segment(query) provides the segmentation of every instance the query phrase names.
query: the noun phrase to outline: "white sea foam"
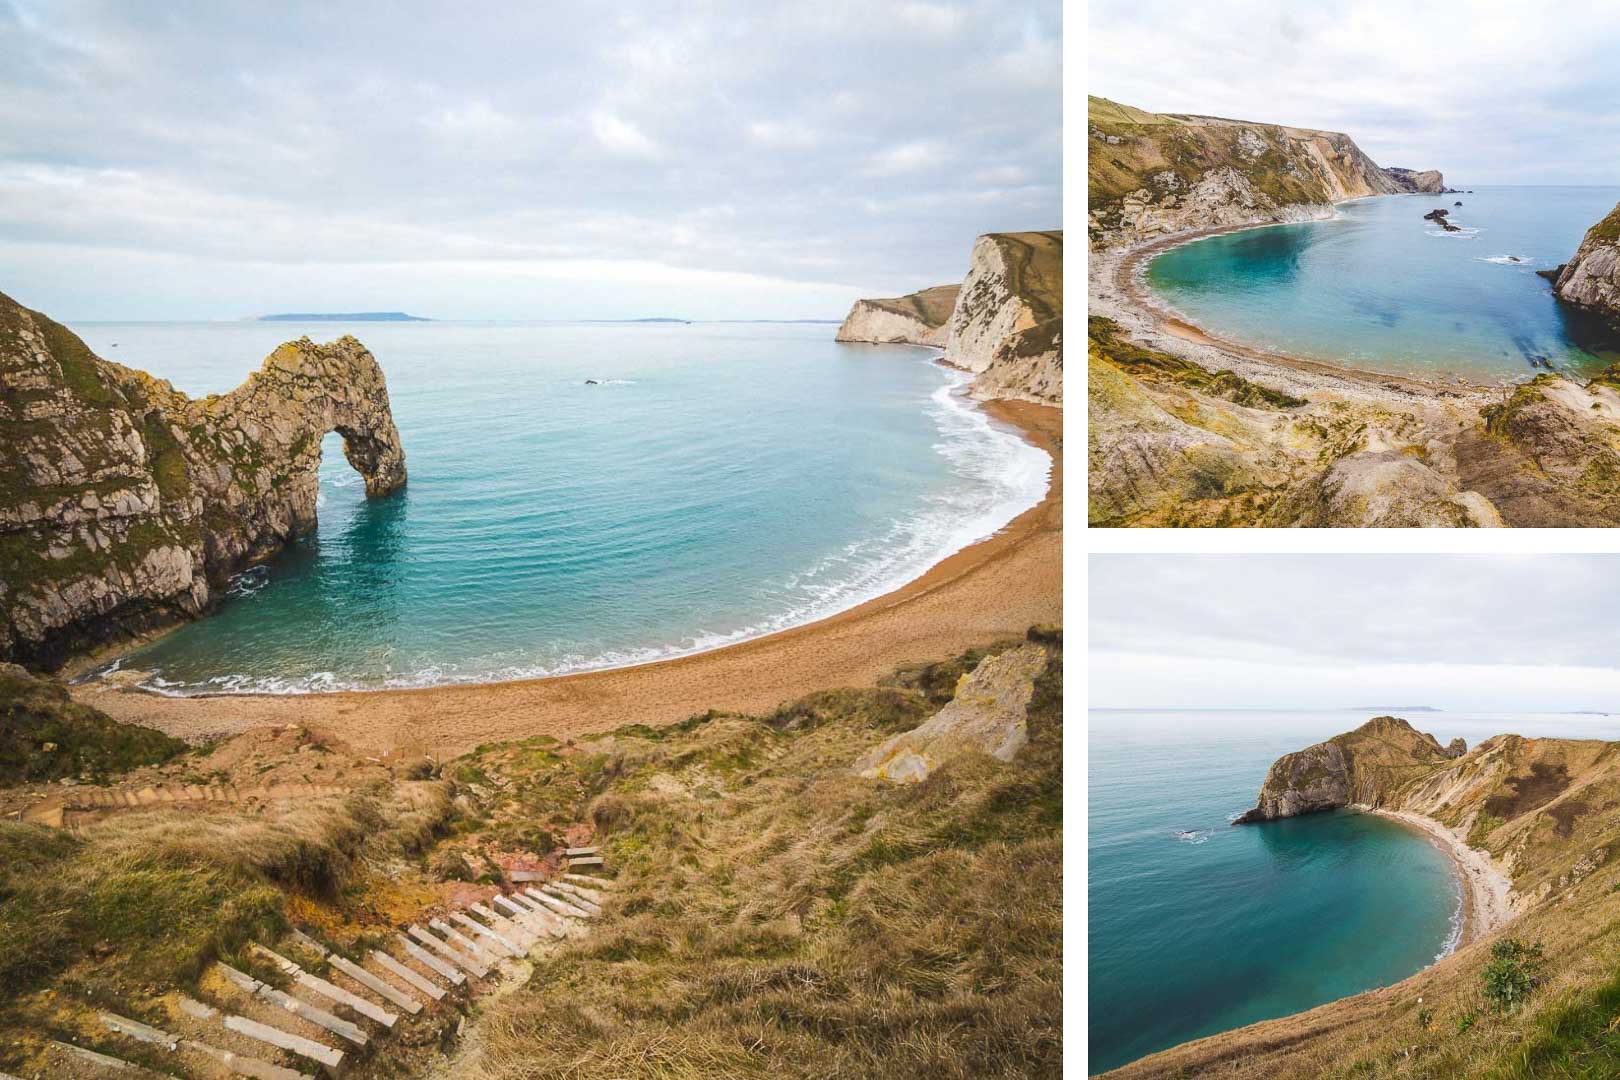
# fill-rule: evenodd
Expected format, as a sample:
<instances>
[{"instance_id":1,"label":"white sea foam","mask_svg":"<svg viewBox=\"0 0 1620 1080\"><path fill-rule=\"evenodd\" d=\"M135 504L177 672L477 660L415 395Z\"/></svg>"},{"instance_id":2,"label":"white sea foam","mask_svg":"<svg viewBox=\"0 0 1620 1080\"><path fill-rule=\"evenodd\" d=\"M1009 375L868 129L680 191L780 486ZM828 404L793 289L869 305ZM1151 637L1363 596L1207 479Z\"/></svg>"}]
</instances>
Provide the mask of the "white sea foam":
<instances>
[{"instance_id":1,"label":"white sea foam","mask_svg":"<svg viewBox=\"0 0 1620 1080\"><path fill-rule=\"evenodd\" d=\"M1484 261L1489 263L1501 265L1526 266L1533 264L1536 260L1532 258L1507 255L1499 255L1488 257L1479 257L1479 261Z\"/></svg>"},{"instance_id":2,"label":"white sea foam","mask_svg":"<svg viewBox=\"0 0 1620 1080\"><path fill-rule=\"evenodd\" d=\"M778 584L771 595L790 598L784 608L762 620L734 630L699 629L679 641L645 647L570 654L542 664L519 660L507 663L428 663L372 681L338 678L330 671L302 678L221 674L202 683L175 683L156 676L142 685L155 692L171 696L253 693L281 695L342 690L404 689L435 685L492 683L628 667L702 653L821 620L896 590L955 553L998 532L1018 516L1039 504L1049 487L1052 457L991 417L965 394L970 374L936 365L946 382L931 395L927 410L940 436L934 447L960 481L949 490L926 498L919 510L890 524L880 535L858 540Z\"/></svg>"},{"instance_id":3,"label":"white sea foam","mask_svg":"<svg viewBox=\"0 0 1620 1080\"><path fill-rule=\"evenodd\" d=\"M1466 887L1459 874L1455 875L1456 902L1449 920L1448 934L1433 961L1437 962L1448 956L1460 946L1464 925L1465 900L1463 891Z\"/></svg>"},{"instance_id":4,"label":"white sea foam","mask_svg":"<svg viewBox=\"0 0 1620 1080\"><path fill-rule=\"evenodd\" d=\"M1462 240L1475 240L1482 230L1476 227L1460 227L1454 230L1449 230L1434 228L1426 228L1425 231L1429 236Z\"/></svg>"}]
</instances>

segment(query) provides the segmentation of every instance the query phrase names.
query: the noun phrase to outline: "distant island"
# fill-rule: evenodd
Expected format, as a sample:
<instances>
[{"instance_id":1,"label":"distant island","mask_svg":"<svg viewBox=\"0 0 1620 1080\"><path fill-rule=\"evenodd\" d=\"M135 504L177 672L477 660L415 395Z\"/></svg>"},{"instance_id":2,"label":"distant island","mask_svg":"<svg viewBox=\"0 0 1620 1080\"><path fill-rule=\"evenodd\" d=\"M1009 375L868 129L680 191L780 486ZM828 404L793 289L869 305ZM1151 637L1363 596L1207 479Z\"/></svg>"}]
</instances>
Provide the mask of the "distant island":
<instances>
[{"instance_id":1,"label":"distant island","mask_svg":"<svg viewBox=\"0 0 1620 1080\"><path fill-rule=\"evenodd\" d=\"M412 315L397 311L385 312L317 313L282 313L259 316L258 321L311 321L334 322L342 321L391 322L433 321L427 318Z\"/></svg>"},{"instance_id":2,"label":"distant island","mask_svg":"<svg viewBox=\"0 0 1620 1080\"><path fill-rule=\"evenodd\" d=\"M1425 705L1392 706L1388 705L1377 705L1373 706L1360 706L1352 707L1351 711L1365 711L1385 713L1434 713L1444 711L1436 707Z\"/></svg>"}]
</instances>

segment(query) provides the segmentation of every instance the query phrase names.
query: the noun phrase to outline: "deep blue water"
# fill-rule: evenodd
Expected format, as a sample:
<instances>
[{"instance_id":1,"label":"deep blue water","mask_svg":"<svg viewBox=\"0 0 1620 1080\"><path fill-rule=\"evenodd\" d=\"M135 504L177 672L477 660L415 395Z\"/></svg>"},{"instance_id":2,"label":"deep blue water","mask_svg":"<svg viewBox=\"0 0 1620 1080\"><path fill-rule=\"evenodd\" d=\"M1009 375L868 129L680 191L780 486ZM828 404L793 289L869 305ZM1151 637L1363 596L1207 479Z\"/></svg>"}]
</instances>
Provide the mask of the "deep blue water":
<instances>
[{"instance_id":1,"label":"deep blue water","mask_svg":"<svg viewBox=\"0 0 1620 1080\"><path fill-rule=\"evenodd\" d=\"M1503 381L1531 375L1530 357L1547 356L1557 367L1587 373L1620 359L1620 336L1611 328L1554 300L1549 282L1534 273L1569 260L1587 230L1620 201L1620 189L1605 187L1493 187L1462 194L1372 198L1341 204L1335 219L1254 229L1200 240L1170 250L1151 261L1145 275L1151 288L1191 321L1223 337L1300 356L1337 361L1398 374L1463 374L1474 380ZM1449 234L1421 217L1440 206L1463 231Z\"/></svg>"},{"instance_id":2,"label":"deep blue water","mask_svg":"<svg viewBox=\"0 0 1620 1080\"><path fill-rule=\"evenodd\" d=\"M1423 835L1386 819L1346 811L1258 825L1230 826L1229 817L1252 806L1268 766L1279 756L1360 725L1373 714L1367 710L1283 712L1091 710L1089 717L1088 901L1089 1069L1096 1073L1188 1040L1291 1013L1406 978L1451 947L1461 900L1449 858ZM1410 714L1408 720L1446 742L1460 734L1471 746L1492 734L1614 738L1620 716Z\"/></svg>"},{"instance_id":3,"label":"deep blue water","mask_svg":"<svg viewBox=\"0 0 1620 1080\"><path fill-rule=\"evenodd\" d=\"M1039 501L1051 461L958 394L962 377L931 362L932 352L904 347L837 345L828 325L401 324L241 323L82 325L74 327L99 354L149 371L193 395L231 389L278 343L305 333L324 341L351 331L371 348L385 370L410 479L401 495L368 501L334 434L323 443L318 531L262 570L243 575L223 609L121 659L172 691L368 688L525 677L649 660L706 648L812 620L890 590Z\"/></svg>"}]
</instances>

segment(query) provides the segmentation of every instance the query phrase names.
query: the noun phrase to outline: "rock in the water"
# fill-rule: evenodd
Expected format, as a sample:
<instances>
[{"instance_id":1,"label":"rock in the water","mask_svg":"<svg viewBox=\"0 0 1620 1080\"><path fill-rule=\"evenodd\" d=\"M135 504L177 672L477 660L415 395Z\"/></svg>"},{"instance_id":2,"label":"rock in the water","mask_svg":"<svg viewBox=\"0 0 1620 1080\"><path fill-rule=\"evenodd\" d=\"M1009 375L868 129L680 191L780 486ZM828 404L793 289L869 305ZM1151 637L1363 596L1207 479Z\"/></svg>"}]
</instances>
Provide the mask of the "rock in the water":
<instances>
[{"instance_id":1,"label":"rock in the water","mask_svg":"<svg viewBox=\"0 0 1620 1080\"><path fill-rule=\"evenodd\" d=\"M1589 229L1573 259L1561 269L1555 282L1555 293L1562 300L1597 313L1620 325L1620 204L1609 215Z\"/></svg>"},{"instance_id":2,"label":"rock in the water","mask_svg":"<svg viewBox=\"0 0 1620 1080\"><path fill-rule=\"evenodd\" d=\"M1457 207L1463 206L1463 201L1455 201L1453 205Z\"/></svg>"},{"instance_id":3,"label":"rock in the water","mask_svg":"<svg viewBox=\"0 0 1620 1080\"><path fill-rule=\"evenodd\" d=\"M1029 643L985 659L960 680L954 698L934 716L915 729L895 735L859 758L852 768L858 776L901 782L920 782L941 765L965 753L979 752L1007 762L1027 743L1027 710L1034 691L1034 683L1046 666L1048 656L1041 646Z\"/></svg>"},{"instance_id":4,"label":"rock in the water","mask_svg":"<svg viewBox=\"0 0 1620 1080\"><path fill-rule=\"evenodd\" d=\"M321 439L330 431L343 435L345 455L374 497L405 485L405 463L382 372L372 355L352 336L320 346L306 338L279 346L244 384L230 393L194 400L149 375L99 358L71 331L0 294L0 438L7 450L0 463L0 658L51 668L76 651L198 615L209 607L232 574L314 528Z\"/></svg>"},{"instance_id":5,"label":"rock in the water","mask_svg":"<svg viewBox=\"0 0 1620 1080\"><path fill-rule=\"evenodd\" d=\"M896 298L858 300L837 332L835 340L843 342L896 343L941 347L945 345L950 320L959 290L958 285L941 285Z\"/></svg>"},{"instance_id":6,"label":"rock in the water","mask_svg":"<svg viewBox=\"0 0 1620 1080\"><path fill-rule=\"evenodd\" d=\"M1436 208L1423 215L1424 220L1428 220L1443 224L1445 218L1449 216L1449 211L1443 208Z\"/></svg>"}]
</instances>

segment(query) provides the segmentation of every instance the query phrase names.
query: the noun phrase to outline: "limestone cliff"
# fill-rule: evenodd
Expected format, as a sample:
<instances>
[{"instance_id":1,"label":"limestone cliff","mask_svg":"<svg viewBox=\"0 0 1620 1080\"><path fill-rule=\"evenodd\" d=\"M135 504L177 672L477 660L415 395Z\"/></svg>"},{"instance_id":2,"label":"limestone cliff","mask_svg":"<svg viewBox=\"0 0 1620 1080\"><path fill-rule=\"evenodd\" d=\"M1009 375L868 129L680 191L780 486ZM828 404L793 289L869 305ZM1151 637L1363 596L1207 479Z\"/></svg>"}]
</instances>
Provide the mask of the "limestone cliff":
<instances>
[{"instance_id":1,"label":"limestone cliff","mask_svg":"<svg viewBox=\"0 0 1620 1080\"><path fill-rule=\"evenodd\" d=\"M1559 298L1569 303L1588 309L1620 323L1620 204L1614 210L1587 232L1573 259L1559 270L1554 287Z\"/></svg>"},{"instance_id":2,"label":"limestone cliff","mask_svg":"<svg viewBox=\"0 0 1620 1080\"><path fill-rule=\"evenodd\" d=\"M351 336L320 346L306 338L282 345L236 391L194 400L147 374L97 358L72 331L0 294L0 431L5 449L0 468L0 658L52 668L76 651L198 615L207 609L231 574L314 527L321 438L330 431L342 434L346 456L375 497L403 487L407 473L382 371L370 353Z\"/></svg>"},{"instance_id":3,"label":"limestone cliff","mask_svg":"<svg viewBox=\"0 0 1620 1080\"><path fill-rule=\"evenodd\" d=\"M1333 202L1371 195L1446 191L1440 172L1380 168L1346 134L1188 114L1155 114L1092 96L1087 100L1090 147L1088 175L1088 235L1093 249L1201 229L1331 217Z\"/></svg>"},{"instance_id":4,"label":"limestone cliff","mask_svg":"<svg viewBox=\"0 0 1620 1080\"><path fill-rule=\"evenodd\" d=\"M1374 718L1356 730L1279 758L1268 771L1255 807L1235 820L1239 824L1278 819L1358 805L1381 806L1411 780L1433 771L1436 766L1456 756L1455 747L1442 748L1434 736L1417 731L1405 720L1387 716Z\"/></svg>"},{"instance_id":5,"label":"limestone cliff","mask_svg":"<svg viewBox=\"0 0 1620 1080\"><path fill-rule=\"evenodd\" d=\"M972 392L980 398L1014 398L1052 404L1062 404L1063 233L1059 232L994 233L981 236L975 242L968 271L951 317L943 361L976 374Z\"/></svg>"},{"instance_id":6,"label":"limestone cliff","mask_svg":"<svg viewBox=\"0 0 1620 1080\"><path fill-rule=\"evenodd\" d=\"M838 331L835 340L842 342L899 343L939 347L945 346L949 322L960 288L956 285L940 285L898 298L857 300Z\"/></svg>"}]
</instances>

